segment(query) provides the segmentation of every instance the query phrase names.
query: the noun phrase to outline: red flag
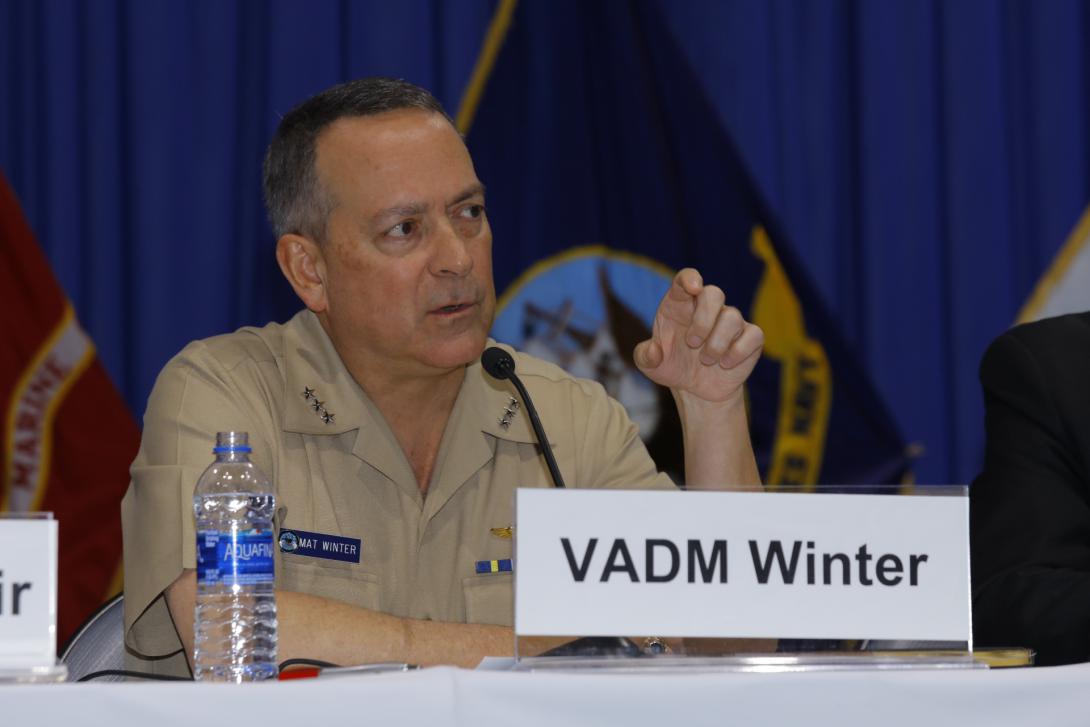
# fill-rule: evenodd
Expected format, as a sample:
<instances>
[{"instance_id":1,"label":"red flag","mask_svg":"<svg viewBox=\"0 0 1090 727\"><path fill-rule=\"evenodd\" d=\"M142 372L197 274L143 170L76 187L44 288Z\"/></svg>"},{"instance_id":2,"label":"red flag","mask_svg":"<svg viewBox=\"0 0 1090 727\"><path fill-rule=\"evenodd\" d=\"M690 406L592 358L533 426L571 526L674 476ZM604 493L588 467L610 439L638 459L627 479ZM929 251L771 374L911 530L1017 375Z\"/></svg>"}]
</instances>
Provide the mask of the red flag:
<instances>
[{"instance_id":1,"label":"red flag","mask_svg":"<svg viewBox=\"0 0 1090 727\"><path fill-rule=\"evenodd\" d=\"M40 249L7 182L0 175L0 330L3 336L0 355L0 512L51 511L59 522L58 645L63 644L86 617L107 598L120 590L121 531L119 506L128 482L128 468L139 446L139 431L128 409L97 358L93 344L78 324L72 307Z\"/></svg>"}]
</instances>

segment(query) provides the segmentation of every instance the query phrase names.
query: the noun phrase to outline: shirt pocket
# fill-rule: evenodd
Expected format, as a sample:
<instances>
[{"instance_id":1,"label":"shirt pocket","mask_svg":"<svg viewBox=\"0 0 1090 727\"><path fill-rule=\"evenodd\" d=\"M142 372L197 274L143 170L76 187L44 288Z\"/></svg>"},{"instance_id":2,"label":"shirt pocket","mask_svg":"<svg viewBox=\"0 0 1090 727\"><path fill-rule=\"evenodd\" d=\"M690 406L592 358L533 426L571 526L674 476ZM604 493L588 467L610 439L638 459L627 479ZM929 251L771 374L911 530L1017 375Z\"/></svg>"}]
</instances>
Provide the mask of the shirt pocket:
<instances>
[{"instance_id":1,"label":"shirt pocket","mask_svg":"<svg viewBox=\"0 0 1090 727\"><path fill-rule=\"evenodd\" d=\"M466 623L490 624L513 626L513 582L512 573L499 573L481 574L464 578L462 582L465 602Z\"/></svg>"},{"instance_id":2,"label":"shirt pocket","mask_svg":"<svg viewBox=\"0 0 1090 727\"><path fill-rule=\"evenodd\" d=\"M381 610L381 582L377 575L362 571L354 564L334 562L324 563L305 556L281 555L278 583L280 589L304 593L331 599L376 611Z\"/></svg>"}]
</instances>

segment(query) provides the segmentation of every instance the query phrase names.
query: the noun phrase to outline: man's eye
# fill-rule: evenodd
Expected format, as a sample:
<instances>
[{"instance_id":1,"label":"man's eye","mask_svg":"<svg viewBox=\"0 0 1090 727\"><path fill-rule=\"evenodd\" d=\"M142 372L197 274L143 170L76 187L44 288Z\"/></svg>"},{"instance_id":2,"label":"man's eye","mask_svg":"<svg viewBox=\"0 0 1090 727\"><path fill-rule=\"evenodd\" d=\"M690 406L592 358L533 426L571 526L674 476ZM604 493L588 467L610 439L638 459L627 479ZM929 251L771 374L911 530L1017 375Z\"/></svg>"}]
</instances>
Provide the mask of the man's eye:
<instances>
[{"instance_id":1,"label":"man's eye","mask_svg":"<svg viewBox=\"0 0 1090 727\"><path fill-rule=\"evenodd\" d=\"M468 219L476 219L481 217L484 212L484 206L479 204L472 205L468 205L459 212L461 216Z\"/></svg>"},{"instance_id":2,"label":"man's eye","mask_svg":"<svg viewBox=\"0 0 1090 727\"><path fill-rule=\"evenodd\" d=\"M413 220L408 220L399 223L391 228L390 229L387 234L396 237L410 237L415 230L417 225Z\"/></svg>"}]
</instances>

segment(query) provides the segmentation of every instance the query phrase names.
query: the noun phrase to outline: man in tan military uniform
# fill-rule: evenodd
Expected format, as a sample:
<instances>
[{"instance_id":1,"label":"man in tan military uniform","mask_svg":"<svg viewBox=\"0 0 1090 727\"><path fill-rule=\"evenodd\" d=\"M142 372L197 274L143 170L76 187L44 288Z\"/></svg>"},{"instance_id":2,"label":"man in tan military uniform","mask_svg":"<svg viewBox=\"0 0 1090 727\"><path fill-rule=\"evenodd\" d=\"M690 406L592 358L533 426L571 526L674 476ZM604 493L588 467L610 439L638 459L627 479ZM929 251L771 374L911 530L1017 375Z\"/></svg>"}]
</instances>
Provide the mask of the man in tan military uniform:
<instances>
[{"instance_id":1,"label":"man in tan military uniform","mask_svg":"<svg viewBox=\"0 0 1090 727\"><path fill-rule=\"evenodd\" d=\"M475 663L483 654L511 652L511 572L479 565L510 560L514 488L553 485L526 418L509 384L487 377L479 362L496 303L491 276L491 234L484 211L484 193L461 139L430 94L403 82L370 79L339 86L308 101L284 117L266 161L266 197L278 238L277 261L307 308L290 321L192 343L165 367L149 400L142 443L125 500L126 638L132 652L151 657L192 650L195 550L192 487L210 459L215 431L248 431L256 461L277 488L279 658L303 656L343 663L397 659L422 663ZM742 385L760 353L762 333L723 304L723 293L687 269L678 274L656 317L653 338L637 347L636 362L654 380L675 390L685 434L688 486L759 486L745 419ZM517 370L534 398L565 480L571 487L672 487L668 478L658 473L621 406L594 383L572 378L553 365L516 353Z\"/></svg>"}]
</instances>

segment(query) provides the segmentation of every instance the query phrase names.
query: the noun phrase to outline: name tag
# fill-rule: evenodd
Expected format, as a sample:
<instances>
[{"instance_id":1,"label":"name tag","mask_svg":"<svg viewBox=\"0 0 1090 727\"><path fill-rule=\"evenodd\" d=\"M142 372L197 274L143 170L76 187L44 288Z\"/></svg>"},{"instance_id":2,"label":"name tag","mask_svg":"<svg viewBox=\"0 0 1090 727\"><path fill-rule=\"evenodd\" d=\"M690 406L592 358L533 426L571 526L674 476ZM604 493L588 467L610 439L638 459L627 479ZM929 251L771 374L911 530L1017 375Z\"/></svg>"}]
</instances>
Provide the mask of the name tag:
<instances>
[{"instance_id":1,"label":"name tag","mask_svg":"<svg viewBox=\"0 0 1090 727\"><path fill-rule=\"evenodd\" d=\"M971 642L967 496L914 496L835 494L605 491L521 488L517 492L516 634L540 636L615 636L653 633L665 636L915 640Z\"/></svg>"},{"instance_id":2,"label":"name tag","mask_svg":"<svg viewBox=\"0 0 1090 727\"><path fill-rule=\"evenodd\" d=\"M0 672L5 668L50 667L56 663L57 564L58 523L48 515L44 517L10 518L0 517Z\"/></svg>"},{"instance_id":3,"label":"name tag","mask_svg":"<svg viewBox=\"0 0 1090 727\"><path fill-rule=\"evenodd\" d=\"M307 556L356 563L360 563L361 539L318 533L294 529L281 529L279 540L279 548L282 553L300 556Z\"/></svg>"}]
</instances>

